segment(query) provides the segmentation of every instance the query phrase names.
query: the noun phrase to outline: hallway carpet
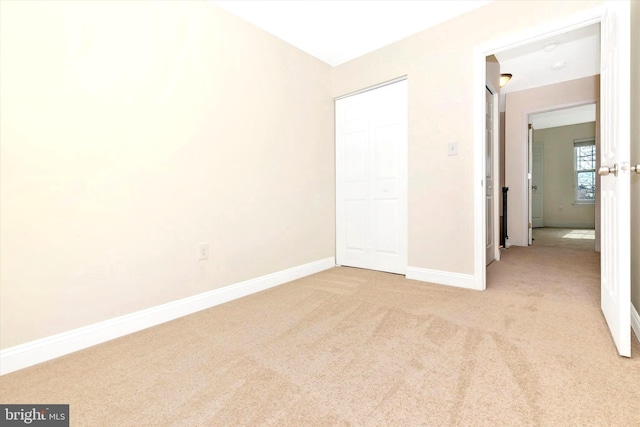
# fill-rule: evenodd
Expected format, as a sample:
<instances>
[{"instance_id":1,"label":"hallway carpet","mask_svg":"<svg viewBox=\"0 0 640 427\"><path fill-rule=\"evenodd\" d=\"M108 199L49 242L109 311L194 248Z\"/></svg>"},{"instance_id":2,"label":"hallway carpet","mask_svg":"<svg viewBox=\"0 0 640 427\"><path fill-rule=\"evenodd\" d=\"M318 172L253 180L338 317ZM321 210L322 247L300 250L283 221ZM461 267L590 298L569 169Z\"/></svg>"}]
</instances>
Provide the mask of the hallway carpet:
<instances>
[{"instance_id":1,"label":"hallway carpet","mask_svg":"<svg viewBox=\"0 0 640 427\"><path fill-rule=\"evenodd\" d=\"M357 425L376 426L498 426L640 426L640 346L633 336L633 358L619 358L599 306L599 255L591 249L535 244L530 247L513 247L502 252L502 260L487 267L487 291L480 292L408 280L402 276L344 267L335 268L42 364L0 377L0 403L70 403L71 426L307 426Z\"/></svg>"}]
</instances>

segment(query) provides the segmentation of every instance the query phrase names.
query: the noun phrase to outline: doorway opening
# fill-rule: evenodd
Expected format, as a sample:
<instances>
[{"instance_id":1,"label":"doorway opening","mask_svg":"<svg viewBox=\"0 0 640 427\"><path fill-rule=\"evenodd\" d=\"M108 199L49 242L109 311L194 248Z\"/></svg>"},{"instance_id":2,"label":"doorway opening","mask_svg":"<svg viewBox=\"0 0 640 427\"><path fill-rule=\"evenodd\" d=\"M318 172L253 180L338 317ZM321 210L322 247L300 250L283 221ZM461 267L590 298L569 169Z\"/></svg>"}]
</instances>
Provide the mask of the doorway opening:
<instances>
[{"instance_id":1,"label":"doorway opening","mask_svg":"<svg viewBox=\"0 0 640 427\"><path fill-rule=\"evenodd\" d=\"M548 40L554 38L569 42L578 33L586 27L599 26L604 12L600 9L594 9L586 13L565 18L564 20L533 28L518 34L478 46L474 51L475 59L475 76L474 85L476 92L474 104L475 128L474 133L478 142L484 138L486 104L483 93L481 99L480 88L485 88L487 58L493 55L500 61L500 73L509 73L513 75L506 88L500 88L498 131L499 148L494 154L494 162L498 164L497 183L499 206L493 213L495 222L501 228L505 224L505 232L498 237L505 249L514 244L526 245L526 235L522 236L521 224L528 219L528 206L521 204L522 190L529 186L521 170L515 177L507 176L506 166L506 158L521 159L523 169L528 159L525 151L527 134L519 135L520 123L516 124L517 130L507 146L505 135L510 131L506 126L506 93L514 90L523 91L530 88L558 83L558 75L554 75L555 80L547 75L546 79L529 86L523 86L527 74L541 76L546 75L533 69L532 64L540 65L544 62L535 60L548 44L553 44ZM486 289L486 238L487 210L484 206L486 190L485 184L486 166L484 144L475 143L474 146L475 170L474 174L479 184L474 194L475 213L474 218L474 254L475 261L474 273L477 289ZM525 57L520 59L522 70L514 73L507 69L508 62L519 57ZM524 123L527 119L527 114L540 111L528 111L514 116ZM566 106L573 106L590 100L570 100ZM515 155L508 150L513 146L517 147ZM598 74L599 63L591 74ZM599 52L595 52L595 56L599 59ZM508 235L507 241L502 240ZM575 75L571 78L581 78ZM596 37L600 37L597 30ZM507 208L503 219L506 204Z\"/></svg>"},{"instance_id":2,"label":"doorway opening","mask_svg":"<svg viewBox=\"0 0 640 427\"><path fill-rule=\"evenodd\" d=\"M600 177L602 243L600 294L600 306L620 355L630 357L630 246L629 231L630 211L629 139L630 127L630 38L629 2L612 2L506 38L479 46L474 51L474 116L474 131L476 144L474 144L475 176L479 185L474 192L474 231L475 277L478 289L486 289L486 270L484 249L485 211L482 197L485 193L482 136L482 121L484 109L481 94L486 56L517 46L522 46L595 24L601 24L600 82L598 91L601 95L600 160L602 164L598 170ZM515 207L516 224L508 229L510 240L514 231L521 244L525 243L529 228L528 213L522 195L528 191L532 174L514 168L519 173L509 172L512 163L507 160L506 183L512 182L518 194L515 198L519 203L509 203L509 208ZM509 144L506 150L507 159L515 152L522 161L521 166L525 166L529 159L526 154L526 137L522 138L513 137L525 143ZM507 111L506 140L509 141L509 120ZM575 99L566 101L567 106L584 101ZM524 126L516 121L516 135ZM520 114L519 121L526 120L527 114ZM560 64L555 68L562 69L564 64ZM549 101L542 96L538 100Z\"/></svg>"},{"instance_id":3,"label":"doorway opening","mask_svg":"<svg viewBox=\"0 0 640 427\"><path fill-rule=\"evenodd\" d=\"M529 142L531 181L528 198L529 204L529 221L532 225L529 245L569 247L598 251L600 243L599 210L599 189L597 177L598 141L597 131L598 127L597 103L590 103L585 105L530 114L528 122L531 129L531 138Z\"/></svg>"}]
</instances>

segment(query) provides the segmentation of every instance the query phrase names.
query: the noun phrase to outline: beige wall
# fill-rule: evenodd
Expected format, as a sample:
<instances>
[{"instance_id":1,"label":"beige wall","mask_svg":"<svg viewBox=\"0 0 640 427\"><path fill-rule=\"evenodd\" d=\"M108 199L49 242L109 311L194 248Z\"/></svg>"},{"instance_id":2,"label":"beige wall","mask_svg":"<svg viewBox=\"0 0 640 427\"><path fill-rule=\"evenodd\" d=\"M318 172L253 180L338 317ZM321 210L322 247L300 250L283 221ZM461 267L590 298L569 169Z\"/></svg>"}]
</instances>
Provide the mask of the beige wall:
<instances>
[{"instance_id":1,"label":"beige wall","mask_svg":"<svg viewBox=\"0 0 640 427\"><path fill-rule=\"evenodd\" d=\"M504 211L503 201L504 197L502 189L505 187L505 118L505 112L501 111L499 114L500 119L499 128L500 137L499 142L499 186L500 190L499 194L500 232L500 239L502 239L502 230L504 219L503 217ZM507 193L507 199L508 197L508 191Z\"/></svg>"},{"instance_id":2,"label":"beige wall","mask_svg":"<svg viewBox=\"0 0 640 427\"><path fill-rule=\"evenodd\" d=\"M476 46L602 4L598 1L564 2L560 1L546 2L543 8L538 1L520 1L516 2L494 2L454 19L334 68L333 73L333 95L339 96L404 75L409 77L409 266L467 274L473 274L473 169L473 51ZM457 156L447 156L446 144L453 141L459 142Z\"/></svg>"},{"instance_id":3,"label":"beige wall","mask_svg":"<svg viewBox=\"0 0 640 427\"><path fill-rule=\"evenodd\" d=\"M599 102L599 75L570 81L506 94L505 129L506 150L505 155L505 184L509 189L507 206L508 212L508 232L509 240L508 245L528 246L528 236L525 232L528 223L527 212L523 210L522 199L527 195L522 178L527 170L523 167L527 146L527 132L528 114L558 108L588 103Z\"/></svg>"},{"instance_id":4,"label":"beige wall","mask_svg":"<svg viewBox=\"0 0 640 427\"><path fill-rule=\"evenodd\" d=\"M505 187L505 153L506 149L505 132L506 119L505 118L505 112L500 112L500 155L499 159L500 167L500 187Z\"/></svg>"},{"instance_id":5,"label":"beige wall","mask_svg":"<svg viewBox=\"0 0 640 427\"><path fill-rule=\"evenodd\" d=\"M564 227L591 228L595 227L595 204L587 205L574 205L575 193L574 164L574 139L595 138L596 127L594 122L574 125L543 129L534 131L534 145L543 145L543 222L545 227Z\"/></svg>"},{"instance_id":6,"label":"beige wall","mask_svg":"<svg viewBox=\"0 0 640 427\"><path fill-rule=\"evenodd\" d=\"M493 137L499 140L494 141L493 150L499 153L494 153L494 157L501 158L501 143L502 139L500 135L501 131L501 114L499 111L500 89L500 64L494 54L486 58L486 70L485 68L487 86L491 89L492 93L497 94L496 98L498 105L493 109L498 111L498 115L494 119L494 128ZM494 196L498 203L494 203L494 210L498 209L499 215L502 215L502 194L500 182L501 166L501 162L499 161L493 165L494 187ZM498 227L497 235L498 244L500 241L501 223L499 222L493 226Z\"/></svg>"},{"instance_id":7,"label":"beige wall","mask_svg":"<svg viewBox=\"0 0 640 427\"><path fill-rule=\"evenodd\" d=\"M1 347L5 348L334 255L334 189L333 106L329 66L205 2L2 2L0 29L1 127L0 207ZM197 262L198 242L210 242L211 260Z\"/></svg>"},{"instance_id":8,"label":"beige wall","mask_svg":"<svg viewBox=\"0 0 640 427\"><path fill-rule=\"evenodd\" d=\"M500 66L499 62L495 56L492 55L486 58L486 67L485 69L487 86L495 93L500 93Z\"/></svg>"},{"instance_id":9,"label":"beige wall","mask_svg":"<svg viewBox=\"0 0 640 427\"><path fill-rule=\"evenodd\" d=\"M631 87L631 160L633 164L640 163L640 120L637 120L640 116L640 2L632 0L631 5ZM634 174L631 178L631 291L632 302L636 310L640 311L640 174Z\"/></svg>"}]
</instances>

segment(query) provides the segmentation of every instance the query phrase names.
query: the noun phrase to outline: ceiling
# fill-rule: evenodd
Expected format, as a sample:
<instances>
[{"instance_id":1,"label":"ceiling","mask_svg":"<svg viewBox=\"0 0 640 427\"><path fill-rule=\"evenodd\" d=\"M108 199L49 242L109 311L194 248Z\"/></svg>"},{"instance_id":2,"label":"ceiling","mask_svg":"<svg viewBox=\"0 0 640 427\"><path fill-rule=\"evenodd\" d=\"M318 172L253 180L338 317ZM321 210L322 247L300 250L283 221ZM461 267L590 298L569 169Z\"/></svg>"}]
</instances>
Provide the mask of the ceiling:
<instances>
[{"instance_id":1,"label":"ceiling","mask_svg":"<svg viewBox=\"0 0 640 427\"><path fill-rule=\"evenodd\" d=\"M491 2L478 0L466 1L343 1L312 0L296 1L212 1L214 4L276 36L294 46L333 66L343 63L482 6Z\"/></svg>"},{"instance_id":2,"label":"ceiling","mask_svg":"<svg viewBox=\"0 0 640 427\"><path fill-rule=\"evenodd\" d=\"M509 73L514 76L509 83L501 89L501 94L505 94L526 89L595 75L600 73L600 24L594 24L565 33L531 42L515 48L499 52L495 54L500 64L502 73Z\"/></svg>"},{"instance_id":3,"label":"ceiling","mask_svg":"<svg viewBox=\"0 0 640 427\"><path fill-rule=\"evenodd\" d=\"M283 1L221 1L209 0L214 4L268 32L330 65L336 66L421 31L492 2L479 0L465 1L329 1L325 0ZM600 52L599 23L562 34L521 45L495 54L501 65L501 73L512 73L513 78L501 91L502 96L501 109L505 108L504 95L512 92L599 74ZM585 117L575 114L564 114L565 118L571 117L573 122L566 124L581 123L591 117L585 110Z\"/></svg>"}]
</instances>

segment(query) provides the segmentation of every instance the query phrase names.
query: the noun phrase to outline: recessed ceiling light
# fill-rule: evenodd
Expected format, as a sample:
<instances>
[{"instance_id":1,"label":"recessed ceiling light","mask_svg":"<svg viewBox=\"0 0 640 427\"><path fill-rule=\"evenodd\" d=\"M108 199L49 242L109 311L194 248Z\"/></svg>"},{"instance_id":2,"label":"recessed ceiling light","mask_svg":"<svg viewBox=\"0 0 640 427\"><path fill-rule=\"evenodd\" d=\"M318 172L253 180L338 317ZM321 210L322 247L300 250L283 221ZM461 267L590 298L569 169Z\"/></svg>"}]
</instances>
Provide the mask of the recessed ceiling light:
<instances>
[{"instance_id":1,"label":"recessed ceiling light","mask_svg":"<svg viewBox=\"0 0 640 427\"><path fill-rule=\"evenodd\" d=\"M552 70L556 70L556 71L561 69L565 67L566 66L566 62L565 61L561 61L556 63L551 66Z\"/></svg>"},{"instance_id":2,"label":"recessed ceiling light","mask_svg":"<svg viewBox=\"0 0 640 427\"><path fill-rule=\"evenodd\" d=\"M558 45L556 42L551 42L544 46L544 51L550 52L556 49Z\"/></svg>"}]
</instances>

